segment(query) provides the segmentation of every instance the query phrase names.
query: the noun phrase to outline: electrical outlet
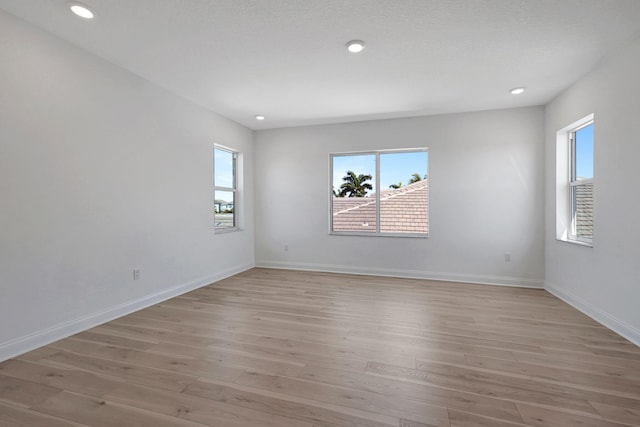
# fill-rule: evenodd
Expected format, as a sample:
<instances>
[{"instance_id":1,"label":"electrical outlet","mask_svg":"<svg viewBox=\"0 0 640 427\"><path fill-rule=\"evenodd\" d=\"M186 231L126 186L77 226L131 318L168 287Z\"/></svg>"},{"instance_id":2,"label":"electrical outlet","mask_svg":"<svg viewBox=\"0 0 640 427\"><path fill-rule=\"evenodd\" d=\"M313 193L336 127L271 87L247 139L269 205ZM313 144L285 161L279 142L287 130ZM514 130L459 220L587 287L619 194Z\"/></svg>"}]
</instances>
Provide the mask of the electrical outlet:
<instances>
[{"instance_id":1,"label":"electrical outlet","mask_svg":"<svg viewBox=\"0 0 640 427\"><path fill-rule=\"evenodd\" d=\"M504 254L504 258L505 262L510 262L511 260L511 254L507 252L507 253Z\"/></svg>"},{"instance_id":2,"label":"electrical outlet","mask_svg":"<svg viewBox=\"0 0 640 427\"><path fill-rule=\"evenodd\" d=\"M140 270L138 269L134 269L133 272L133 280L139 280L140 278Z\"/></svg>"}]
</instances>

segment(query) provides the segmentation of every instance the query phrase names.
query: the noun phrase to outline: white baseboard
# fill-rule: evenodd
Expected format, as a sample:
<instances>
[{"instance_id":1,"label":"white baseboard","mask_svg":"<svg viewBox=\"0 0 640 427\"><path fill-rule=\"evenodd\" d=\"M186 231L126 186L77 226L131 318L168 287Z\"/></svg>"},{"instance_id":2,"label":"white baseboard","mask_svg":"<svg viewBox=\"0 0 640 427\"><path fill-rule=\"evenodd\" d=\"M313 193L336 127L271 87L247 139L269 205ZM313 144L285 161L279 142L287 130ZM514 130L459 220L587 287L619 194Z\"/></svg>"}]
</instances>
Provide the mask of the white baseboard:
<instances>
[{"instance_id":1,"label":"white baseboard","mask_svg":"<svg viewBox=\"0 0 640 427\"><path fill-rule=\"evenodd\" d=\"M552 294L575 308L604 326L610 329L630 341L636 345L640 346L640 330L630 325L611 314L602 310L578 296L567 291L563 290L547 281L545 284L545 289Z\"/></svg>"},{"instance_id":2,"label":"white baseboard","mask_svg":"<svg viewBox=\"0 0 640 427\"><path fill-rule=\"evenodd\" d=\"M115 306L79 318L73 319L7 342L0 343L0 362L27 352L115 319L161 302L247 270L255 266L247 264L234 267L207 277L203 277L185 284L180 285Z\"/></svg>"},{"instance_id":3,"label":"white baseboard","mask_svg":"<svg viewBox=\"0 0 640 427\"><path fill-rule=\"evenodd\" d=\"M255 262L257 267L277 269L286 269L308 271L316 271L342 273L361 275L371 275L392 277L446 281L493 285L517 287L536 288L544 289L544 283L540 280L503 276L493 276L438 272L434 272L418 270L402 270L379 268L366 268L354 266L320 264L312 263L297 263L260 260Z\"/></svg>"}]
</instances>

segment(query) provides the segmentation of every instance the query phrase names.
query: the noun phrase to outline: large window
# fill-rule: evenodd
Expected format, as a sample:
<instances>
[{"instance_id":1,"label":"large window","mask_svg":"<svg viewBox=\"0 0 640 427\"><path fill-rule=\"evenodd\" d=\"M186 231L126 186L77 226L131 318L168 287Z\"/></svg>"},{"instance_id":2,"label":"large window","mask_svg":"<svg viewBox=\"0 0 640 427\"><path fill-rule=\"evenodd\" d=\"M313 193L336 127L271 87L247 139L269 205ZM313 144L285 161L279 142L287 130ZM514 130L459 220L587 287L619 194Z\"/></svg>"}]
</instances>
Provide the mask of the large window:
<instances>
[{"instance_id":1,"label":"large window","mask_svg":"<svg viewBox=\"0 0 640 427\"><path fill-rule=\"evenodd\" d=\"M335 154L330 155L331 177L330 215L331 219L330 231L334 234L348 234L427 237L428 233L428 151L424 149L418 149Z\"/></svg>"},{"instance_id":2,"label":"large window","mask_svg":"<svg viewBox=\"0 0 640 427\"><path fill-rule=\"evenodd\" d=\"M231 150L217 146L214 146L214 222L216 231L225 231L237 229L237 181L236 177L237 165L237 153Z\"/></svg>"},{"instance_id":3,"label":"large window","mask_svg":"<svg viewBox=\"0 0 640 427\"><path fill-rule=\"evenodd\" d=\"M594 116L590 115L558 131L557 136L556 165L556 233L559 240L591 246L593 242L594 224Z\"/></svg>"}]
</instances>

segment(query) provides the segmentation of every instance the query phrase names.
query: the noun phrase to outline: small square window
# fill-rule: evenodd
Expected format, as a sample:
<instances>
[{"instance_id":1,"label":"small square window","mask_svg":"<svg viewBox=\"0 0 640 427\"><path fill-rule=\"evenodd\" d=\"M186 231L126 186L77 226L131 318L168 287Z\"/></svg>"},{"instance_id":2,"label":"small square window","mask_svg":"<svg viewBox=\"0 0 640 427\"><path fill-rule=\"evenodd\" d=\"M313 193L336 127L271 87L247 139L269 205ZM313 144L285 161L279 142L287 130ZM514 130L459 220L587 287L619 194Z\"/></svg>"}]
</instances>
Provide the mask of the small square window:
<instances>
[{"instance_id":1,"label":"small square window","mask_svg":"<svg viewBox=\"0 0 640 427\"><path fill-rule=\"evenodd\" d=\"M428 153L426 149L408 149L359 153L331 154L331 179L332 193L330 199L331 224L330 229L331 234L349 234L383 236L428 237Z\"/></svg>"}]
</instances>

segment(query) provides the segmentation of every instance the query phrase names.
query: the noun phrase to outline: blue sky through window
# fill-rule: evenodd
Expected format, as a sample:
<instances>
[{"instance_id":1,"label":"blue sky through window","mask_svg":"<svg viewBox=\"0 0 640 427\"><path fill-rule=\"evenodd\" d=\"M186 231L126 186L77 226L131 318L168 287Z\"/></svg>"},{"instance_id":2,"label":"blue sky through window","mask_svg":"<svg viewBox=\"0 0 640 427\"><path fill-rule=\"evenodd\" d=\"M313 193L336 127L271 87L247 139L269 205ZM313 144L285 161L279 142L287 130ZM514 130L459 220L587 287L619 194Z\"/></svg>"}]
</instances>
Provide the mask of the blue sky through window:
<instances>
[{"instance_id":1,"label":"blue sky through window","mask_svg":"<svg viewBox=\"0 0 640 427\"><path fill-rule=\"evenodd\" d=\"M409 152L405 153L381 153L380 160L381 190L388 189L390 184L397 184L402 181L402 186L408 185L413 173L418 173L420 177L424 179L427 174L427 152Z\"/></svg>"},{"instance_id":2,"label":"blue sky through window","mask_svg":"<svg viewBox=\"0 0 640 427\"><path fill-rule=\"evenodd\" d=\"M389 189L389 185L402 182L403 187L407 185L413 173L418 173L422 179L428 173L427 164L428 152L392 152L390 153L381 153L380 158L381 179L380 186L381 190ZM356 175L363 174L370 174L374 178L370 182L375 189L375 154L364 154L362 155L337 155L333 157L333 186L336 191L344 181L342 179L348 170L352 170ZM371 194L376 191L368 191Z\"/></svg>"},{"instance_id":3,"label":"blue sky through window","mask_svg":"<svg viewBox=\"0 0 640 427\"><path fill-rule=\"evenodd\" d=\"M589 179L593 178L594 160L594 125L592 122L591 124L575 132L576 138L576 178L581 179Z\"/></svg>"},{"instance_id":4,"label":"blue sky through window","mask_svg":"<svg viewBox=\"0 0 640 427\"><path fill-rule=\"evenodd\" d=\"M214 150L214 171L215 175L214 180L214 186L233 188L233 153L216 148Z\"/></svg>"},{"instance_id":5,"label":"blue sky through window","mask_svg":"<svg viewBox=\"0 0 640 427\"><path fill-rule=\"evenodd\" d=\"M363 155L356 155L334 156L333 159L333 185L335 192L339 192L340 185L344 182L342 178L346 175L347 171L353 171L356 175L365 174L371 175L373 179L369 181L373 187L374 191L368 191L369 194L375 192L375 169L376 162L374 154L367 154Z\"/></svg>"}]
</instances>

